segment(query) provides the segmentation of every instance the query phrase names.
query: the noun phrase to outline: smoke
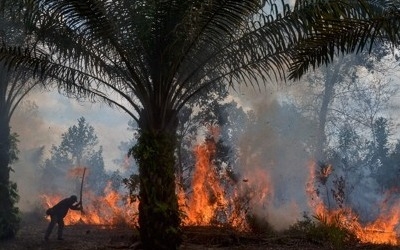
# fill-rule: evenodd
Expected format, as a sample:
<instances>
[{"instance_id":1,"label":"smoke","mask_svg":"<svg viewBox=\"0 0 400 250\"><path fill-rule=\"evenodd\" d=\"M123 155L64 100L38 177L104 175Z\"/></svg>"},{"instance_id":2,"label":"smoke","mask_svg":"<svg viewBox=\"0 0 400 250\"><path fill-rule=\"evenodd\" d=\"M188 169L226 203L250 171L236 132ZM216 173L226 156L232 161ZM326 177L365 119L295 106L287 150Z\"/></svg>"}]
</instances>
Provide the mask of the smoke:
<instances>
[{"instance_id":1,"label":"smoke","mask_svg":"<svg viewBox=\"0 0 400 250\"><path fill-rule=\"evenodd\" d=\"M310 159L310 155L304 146L306 141L313 138L313 125L307 123L291 105L283 101L278 92L260 93L249 92L244 95L248 100L241 98L243 104L255 113L255 121L248 123L246 132L242 135L239 143L240 153L240 162L239 166L241 175L245 177L249 185L253 185L255 190L261 186L268 187L268 196L254 198L251 205L252 212L258 217L268 221L275 229L280 230L284 229L296 222L307 209L306 185L308 174L307 165ZM259 178L264 174L268 178ZM265 192L262 188L256 192Z\"/></svg>"},{"instance_id":2,"label":"smoke","mask_svg":"<svg viewBox=\"0 0 400 250\"><path fill-rule=\"evenodd\" d=\"M285 229L301 218L304 212L311 212L307 203L309 196L306 192L307 179L309 174L308 165L312 155L312 149L305 146L315 144L316 121L303 117L296 107L290 103L300 100L303 107L318 107L318 105L310 105L317 100L315 95L322 91L319 87L296 84L285 92L277 90L267 91L260 93L243 89L235 98L247 110L251 110L254 114L254 120L247 125L246 132L242 134L238 146L240 150L240 161L238 165L241 176L245 177L248 184L256 187L268 187L269 196L255 197L251 205L252 211L256 216L267 221L277 230ZM357 214L361 222L370 222L376 219L382 212L382 206L391 209L392 205L398 202L398 189L391 192L383 193L382 186L377 183L376 177L371 171L372 163L366 162L351 165L354 169L344 169L339 161L333 166L334 172L329 177L325 186L315 187L323 189L320 198L331 210L339 205L332 195L335 188L334 182L340 178L344 178L345 185L343 205ZM265 173L269 178L259 179L260 172ZM335 143L333 139L328 146L335 149ZM337 126L346 121L338 119ZM356 107L349 106L347 108L356 108L357 104L352 104ZM327 194L331 198L327 203ZM316 112L309 108L308 112ZM261 188L258 192L264 192ZM339 155L334 155L339 159Z\"/></svg>"},{"instance_id":3,"label":"smoke","mask_svg":"<svg viewBox=\"0 0 400 250\"><path fill-rule=\"evenodd\" d=\"M15 172L10 176L12 180L17 183L18 187L18 191L20 198L18 206L22 211L30 211L35 208L39 205L39 191L40 187L38 175L39 170L39 166L43 148L39 147L37 148L23 151L19 156L18 162L12 165Z\"/></svg>"},{"instance_id":4,"label":"smoke","mask_svg":"<svg viewBox=\"0 0 400 250\"><path fill-rule=\"evenodd\" d=\"M23 211L28 211L37 206L39 195L40 183L38 178L39 168L46 147L56 142L53 138L52 133L51 124L46 124L43 119L39 114L38 107L35 102L29 101L23 101L18 107L12 117L11 124L11 131L18 134L18 148L20 152L18 155L19 160L12 164L13 171L10 176L11 180L17 183L20 200L18 206Z\"/></svg>"}]
</instances>

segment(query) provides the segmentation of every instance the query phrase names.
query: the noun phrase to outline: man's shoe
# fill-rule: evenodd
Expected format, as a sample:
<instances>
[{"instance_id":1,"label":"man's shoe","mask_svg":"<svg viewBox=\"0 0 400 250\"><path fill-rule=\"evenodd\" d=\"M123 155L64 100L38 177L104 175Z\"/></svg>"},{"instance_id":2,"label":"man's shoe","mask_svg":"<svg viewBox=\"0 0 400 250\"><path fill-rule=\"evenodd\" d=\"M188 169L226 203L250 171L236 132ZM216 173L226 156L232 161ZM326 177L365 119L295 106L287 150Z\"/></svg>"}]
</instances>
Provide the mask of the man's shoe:
<instances>
[{"instance_id":1,"label":"man's shoe","mask_svg":"<svg viewBox=\"0 0 400 250\"><path fill-rule=\"evenodd\" d=\"M63 238L59 237L56 239L61 241L64 240Z\"/></svg>"},{"instance_id":2,"label":"man's shoe","mask_svg":"<svg viewBox=\"0 0 400 250\"><path fill-rule=\"evenodd\" d=\"M46 237L43 239L47 242L49 239L50 238Z\"/></svg>"}]
</instances>

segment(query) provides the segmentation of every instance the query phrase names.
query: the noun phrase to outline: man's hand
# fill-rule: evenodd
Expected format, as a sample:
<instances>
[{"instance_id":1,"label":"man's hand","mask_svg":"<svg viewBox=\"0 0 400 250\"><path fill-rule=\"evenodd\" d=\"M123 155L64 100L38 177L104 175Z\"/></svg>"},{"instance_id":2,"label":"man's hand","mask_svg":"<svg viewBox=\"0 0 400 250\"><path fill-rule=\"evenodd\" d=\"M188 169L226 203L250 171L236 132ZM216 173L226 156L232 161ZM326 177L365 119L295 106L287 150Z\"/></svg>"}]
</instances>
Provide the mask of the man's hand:
<instances>
[{"instance_id":1,"label":"man's hand","mask_svg":"<svg viewBox=\"0 0 400 250\"><path fill-rule=\"evenodd\" d=\"M82 203L81 201L77 203L77 205L78 209L82 212L80 213L84 213Z\"/></svg>"},{"instance_id":2,"label":"man's hand","mask_svg":"<svg viewBox=\"0 0 400 250\"><path fill-rule=\"evenodd\" d=\"M75 210L82 210L83 208L82 204L83 203L79 202L75 204L70 207L70 209Z\"/></svg>"}]
</instances>

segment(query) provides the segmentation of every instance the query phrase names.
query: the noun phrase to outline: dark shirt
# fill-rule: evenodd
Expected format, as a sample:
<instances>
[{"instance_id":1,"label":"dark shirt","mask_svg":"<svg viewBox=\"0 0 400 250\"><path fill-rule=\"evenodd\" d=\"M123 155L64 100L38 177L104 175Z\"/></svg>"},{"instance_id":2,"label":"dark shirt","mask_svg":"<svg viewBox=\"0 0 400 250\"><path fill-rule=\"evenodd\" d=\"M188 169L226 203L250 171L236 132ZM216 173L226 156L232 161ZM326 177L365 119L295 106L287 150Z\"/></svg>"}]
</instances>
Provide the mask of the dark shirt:
<instances>
[{"instance_id":1,"label":"dark shirt","mask_svg":"<svg viewBox=\"0 0 400 250\"><path fill-rule=\"evenodd\" d=\"M69 209L76 210L80 210L80 205L79 203L75 205L73 204L77 201L76 200L69 198L67 198L62 200L54 206L51 209L50 215L56 216L59 218L64 218L68 212Z\"/></svg>"}]
</instances>

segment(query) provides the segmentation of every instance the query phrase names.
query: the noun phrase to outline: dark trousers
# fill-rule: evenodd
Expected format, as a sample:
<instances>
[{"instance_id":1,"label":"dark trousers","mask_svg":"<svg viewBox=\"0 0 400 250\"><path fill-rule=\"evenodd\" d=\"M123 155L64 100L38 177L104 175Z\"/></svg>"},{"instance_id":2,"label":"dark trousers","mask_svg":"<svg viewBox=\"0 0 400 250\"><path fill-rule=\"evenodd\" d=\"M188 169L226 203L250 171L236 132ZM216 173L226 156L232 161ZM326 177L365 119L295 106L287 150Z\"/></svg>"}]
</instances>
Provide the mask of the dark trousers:
<instances>
[{"instance_id":1,"label":"dark trousers","mask_svg":"<svg viewBox=\"0 0 400 250\"><path fill-rule=\"evenodd\" d=\"M63 232L64 224L63 218L56 215L51 215L51 220L47 228L45 235L45 239L48 239L56 223L57 225L58 223L58 232L57 230L58 235L58 239L61 239L62 237Z\"/></svg>"}]
</instances>

